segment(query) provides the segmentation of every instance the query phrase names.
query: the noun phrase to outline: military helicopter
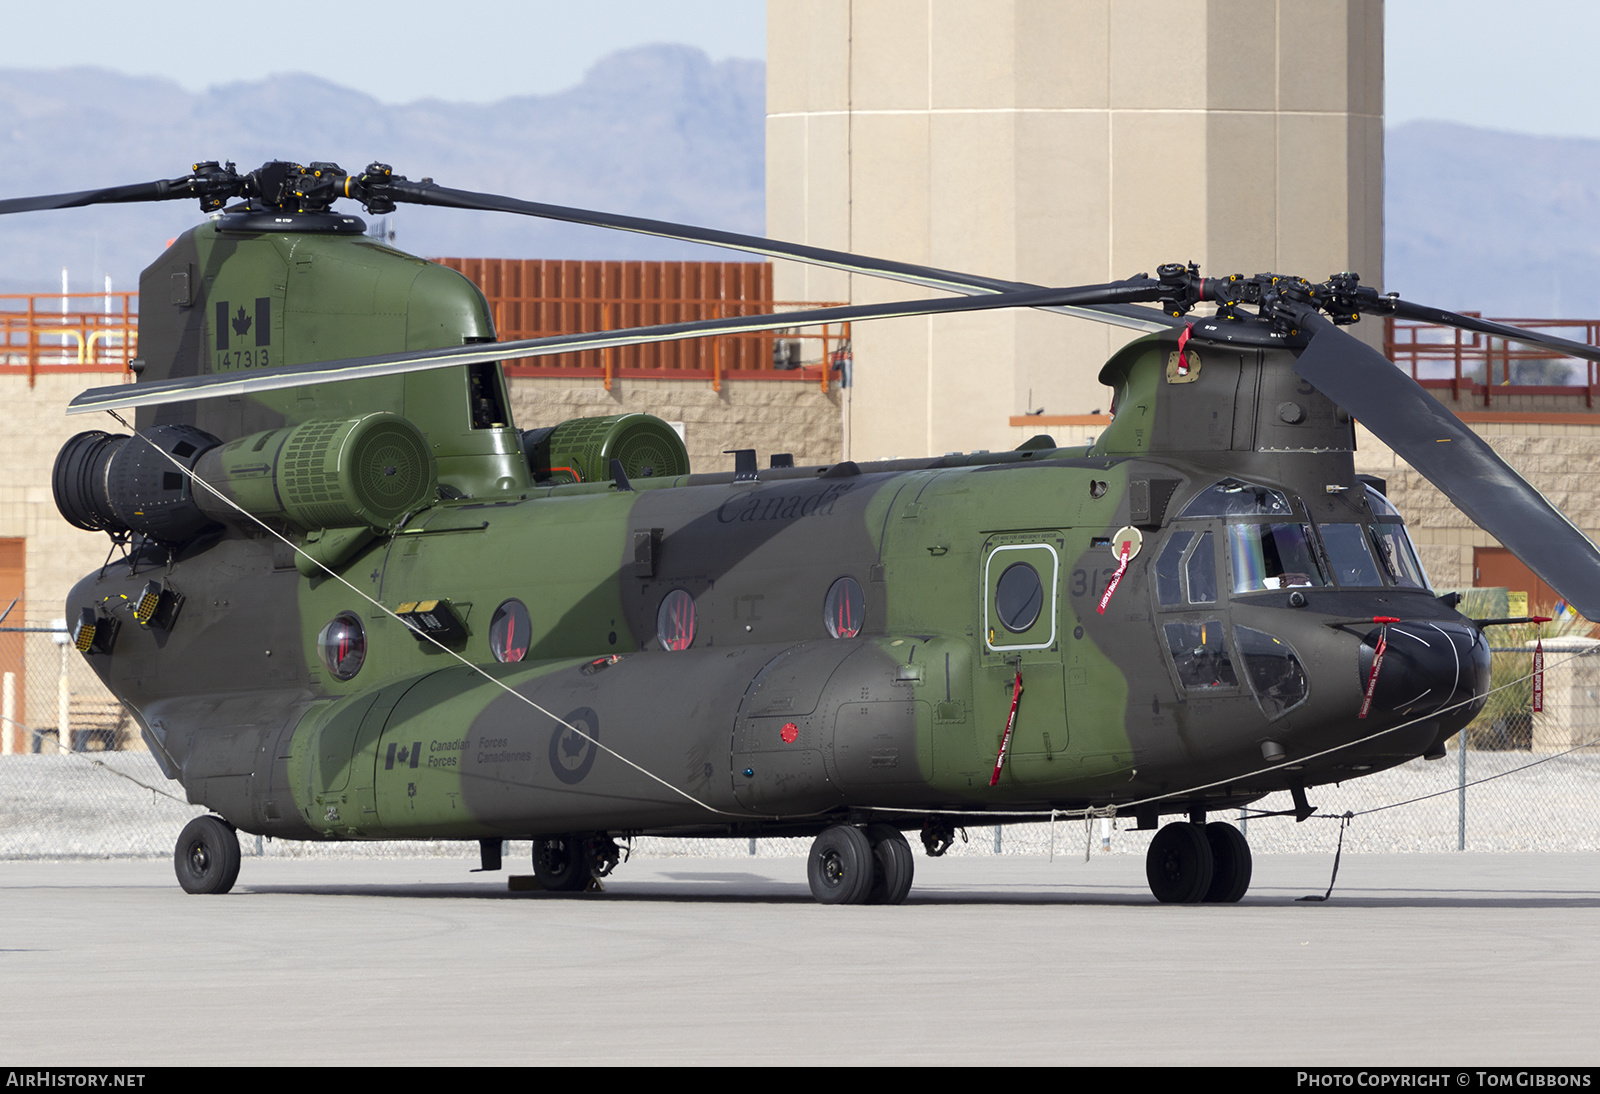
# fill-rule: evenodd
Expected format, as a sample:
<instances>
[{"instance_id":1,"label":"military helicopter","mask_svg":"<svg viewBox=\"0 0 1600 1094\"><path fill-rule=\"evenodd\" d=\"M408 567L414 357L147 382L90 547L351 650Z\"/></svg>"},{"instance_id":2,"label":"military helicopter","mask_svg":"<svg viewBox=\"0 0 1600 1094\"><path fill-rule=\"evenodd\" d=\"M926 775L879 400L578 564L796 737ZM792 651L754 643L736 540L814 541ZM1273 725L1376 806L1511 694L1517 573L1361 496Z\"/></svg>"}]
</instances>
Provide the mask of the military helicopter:
<instances>
[{"instance_id":1,"label":"military helicopter","mask_svg":"<svg viewBox=\"0 0 1600 1094\"><path fill-rule=\"evenodd\" d=\"M1312 788L1442 752L1485 701L1490 665L1483 627L1432 590L1383 482L1353 472L1354 414L1589 618L1600 618L1600 550L1478 438L1380 354L1338 329L1367 313L1427 318L1594 359L1597 349L1413 304L1339 274L1320 284L1285 276L1206 278L1184 263L1108 285L1040 287L706 229L559 207L409 181L380 163L352 175L332 164L272 162L249 174L212 161L175 180L0 202L0 213L193 196L212 217L180 237L142 274L138 382L84 392L70 412L135 408L131 433L81 432L57 456L53 486L62 516L79 528L109 533L120 555L76 584L66 600L75 646L132 714L163 771L210 811L179 834L174 867L187 892L227 893L241 868L237 830L292 840L476 839L484 869L498 869L504 839L533 839L533 873L546 891L577 892L612 871L631 836L813 836L807 879L823 904L900 903L915 871L907 830L938 856L963 826L1118 812L1153 830L1146 873L1157 900L1237 902L1249 887L1252 855L1239 829L1206 817L1287 789L1304 820ZM740 451L732 473L695 473L667 424L640 413L516 429L498 362L565 351L819 322L1025 305L1145 330L1103 366L1099 379L1116 391L1113 422L1091 446L1062 447L1041 436L1010 452L805 467ZM565 219L808 261L958 293L952 297L498 343L483 296L460 275L364 237L361 219L331 209L343 197L381 215L402 201Z\"/></svg>"}]
</instances>

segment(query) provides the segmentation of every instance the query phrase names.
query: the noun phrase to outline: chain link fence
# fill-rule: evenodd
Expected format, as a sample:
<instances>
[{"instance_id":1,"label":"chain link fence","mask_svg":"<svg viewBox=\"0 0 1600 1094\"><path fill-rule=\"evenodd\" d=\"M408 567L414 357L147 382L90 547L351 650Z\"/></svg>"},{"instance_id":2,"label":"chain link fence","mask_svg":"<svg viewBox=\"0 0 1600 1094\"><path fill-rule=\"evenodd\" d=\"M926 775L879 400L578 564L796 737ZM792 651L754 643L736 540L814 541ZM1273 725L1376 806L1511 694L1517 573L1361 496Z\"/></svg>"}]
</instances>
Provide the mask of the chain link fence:
<instances>
[{"instance_id":1,"label":"chain link fence","mask_svg":"<svg viewBox=\"0 0 1600 1094\"><path fill-rule=\"evenodd\" d=\"M1493 653L1495 696L1472 726L1450 743L1448 754L1307 792L1317 813L1300 824L1291 816L1261 817L1260 813L1293 811L1288 793L1271 795L1247 811L1213 815L1244 827L1255 854L1332 851L1341 839L1350 852L1537 851L1600 851L1600 642L1578 636L1545 640L1544 711L1531 713L1531 650L1520 644L1502 646ZM181 786L164 778L131 722L59 631L0 629L0 668L4 669L4 716L0 755L0 859L167 857L187 820L206 811L187 802ZM950 854L1143 855L1152 833L1135 831L1131 816L967 829L959 834ZM318 844L243 837L244 854L273 857L432 856L477 859L476 843L453 841ZM798 856L806 854L810 839L640 839L633 846L640 855ZM506 862L526 861L528 841L510 841Z\"/></svg>"}]
</instances>

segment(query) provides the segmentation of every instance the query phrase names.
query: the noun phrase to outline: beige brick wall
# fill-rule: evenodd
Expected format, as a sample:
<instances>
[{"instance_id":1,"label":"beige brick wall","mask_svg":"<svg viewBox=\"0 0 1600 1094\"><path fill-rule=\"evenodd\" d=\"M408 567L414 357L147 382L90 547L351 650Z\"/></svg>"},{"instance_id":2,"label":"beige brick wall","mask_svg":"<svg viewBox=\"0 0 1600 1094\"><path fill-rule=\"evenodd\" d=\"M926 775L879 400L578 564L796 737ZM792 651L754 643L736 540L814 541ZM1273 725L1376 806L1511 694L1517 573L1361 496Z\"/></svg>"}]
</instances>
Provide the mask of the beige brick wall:
<instances>
[{"instance_id":1,"label":"beige brick wall","mask_svg":"<svg viewBox=\"0 0 1600 1094\"><path fill-rule=\"evenodd\" d=\"M515 377L510 384L513 418L521 429L546 426L571 418L644 411L671 422L682 422L692 467L696 472L732 471L734 458L723 454L726 449L755 448L760 466L765 466L773 452L791 452L799 465L833 463L841 458L841 408L838 388L823 393L815 383L783 381L724 381L720 394L706 381L615 378L612 391L605 391L602 380Z\"/></svg>"},{"instance_id":2,"label":"beige brick wall","mask_svg":"<svg viewBox=\"0 0 1600 1094\"><path fill-rule=\"evenodd\" d=\"M30 386L25 375L0 374L0 519L0 537L23 537L26 541L25 615L8 617L6 626L46 627L65 616L64 601L71 586L105 560L109 544L106 536L73 528L60 517L53 500L51 474L55 456L68 437L86 430L125 431L107 415L66 417L66 403L85 388L115 382L115 374L43 373ZM57 723L58 685L62 667L58 647L46 640L25 642L24 714L29 725L53 729ZM100 691L98 684L71 662L79 655L71 653L67 664L73 693L87 695Z\"/></svg>"},{"instance_id":3,"label":"beige brick wall","mask_svg":"<svg viewBox=\"0 0 1600 1094\"><path fill-rule=\"evenodd\" d=\"M51 488L51 472L57 452L71 435L93 429L122 433L126 431L106 414L66 417L66 403L84 389L116 381L114 374L40 374L32 387L22 375L0 375L0 519L0 537L25 537L27 541L26 626L46 626L63 615L65 594L78 579L105 560L108 542L104 535L82 531L68 525L56 511Z\"/></svg>"},{"instance_id":4,"label":"beige brick wall","mask_svg":"<svg viewBox=\"0 0 1600 1094\"><path fill-rule=\"evenodd\" d=\"M1469 424L1472 429L1591 538L1600 539L1600 484L1593 472L1600 454L1600 418L1597 414L1595 424L1554 424L1507 421ZM1500 545L1497 540L1476 527L1433 486L1403 463L1392 451L1358 423L1356 470L1387 478L1390 498L1404 515L1433 584L1445 588L1472 586L1473 547ZM1571 410L1570 402L1556 409Z\"/></svg>"}]
</instances>

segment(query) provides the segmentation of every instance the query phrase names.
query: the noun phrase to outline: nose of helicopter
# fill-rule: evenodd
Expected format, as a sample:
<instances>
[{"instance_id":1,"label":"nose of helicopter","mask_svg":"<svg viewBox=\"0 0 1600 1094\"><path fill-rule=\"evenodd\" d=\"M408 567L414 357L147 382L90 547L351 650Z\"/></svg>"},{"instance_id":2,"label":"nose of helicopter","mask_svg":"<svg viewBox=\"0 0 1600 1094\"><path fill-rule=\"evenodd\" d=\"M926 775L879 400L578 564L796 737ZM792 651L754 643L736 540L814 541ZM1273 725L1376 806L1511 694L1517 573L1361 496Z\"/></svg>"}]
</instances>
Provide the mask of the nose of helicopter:
<instances>
[{"instance_id":1,"label":"nose of helicopter","mask_svg":"<svg viewBox=\"0 0 1600 1094\"><path fill-rule=\"evenodd\" d=\"M1484 704L1490 684L1490 654L1487 640L1479 629L1466 623L1403 621L1374 627L1363 636L1358 655L1359 684L1364 694L1370 683L1373 688L1369 716L1381 715L1402 719L1442 713L1452 727L1465 726ZM1385 648L1375 683L1372 679L1372 667L1381 638Z\"/></svg>"}]
</instances>

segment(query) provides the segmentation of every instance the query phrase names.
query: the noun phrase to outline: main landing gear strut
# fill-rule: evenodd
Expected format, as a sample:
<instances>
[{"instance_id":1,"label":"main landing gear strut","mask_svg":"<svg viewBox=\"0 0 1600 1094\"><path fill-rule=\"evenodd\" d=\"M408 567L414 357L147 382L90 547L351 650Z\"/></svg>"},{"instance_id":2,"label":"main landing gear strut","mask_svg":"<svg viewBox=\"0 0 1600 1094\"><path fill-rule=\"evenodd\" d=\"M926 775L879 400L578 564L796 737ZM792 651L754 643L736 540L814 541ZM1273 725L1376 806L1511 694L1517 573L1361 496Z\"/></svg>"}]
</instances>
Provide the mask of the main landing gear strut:
<instances>
[{"instance_id":1,"label":"main landing gear strut","mask_svg":"<svg viewBox=\"0 0 1600 1094\"><path fill-rule=\"evenodd\" d=\"M620 850L614 840L602 833L570 833L564 835L533 840L532 863L536 880L542 889L552 892L572 893L587 891L593 880L608 876L619 863Z\"/></svg>"},{"instance_id":2,"label":"main landing gear strut","mask_svg":"<svg viewBox=\"0 0 1600 1094\"><path fill-rule=\"evenodd\" d=\"M1252 856L1245 838L1236 827L1222 822L1201 823L1175 822L1164 826L1152 840L1147 851L1146 874L1151 891L1159 901L1174 903L1216 902L1229 903L1239 901L1248 889L1252 873Z\"/></svg>"},{"instance_id":3,"label":"main landing gear strut","mask_svg":"<svg viewBox=\"0 0 1600 1094\"><path fill-rule=\"evenodd\" d=\"M875 823L864 826L836 825L825 830L813 842L808 861L808 879L813 897L822 904L900 904L906 897L913 882L914 862L910 844L899 830L888 824Z\"/></svg>"}]
</instances>

